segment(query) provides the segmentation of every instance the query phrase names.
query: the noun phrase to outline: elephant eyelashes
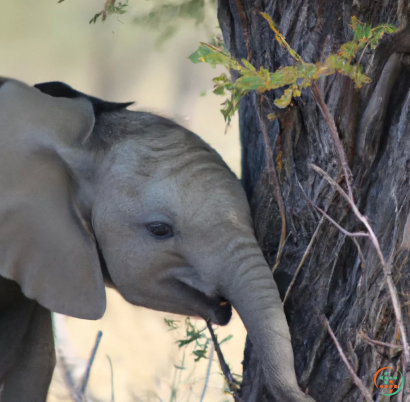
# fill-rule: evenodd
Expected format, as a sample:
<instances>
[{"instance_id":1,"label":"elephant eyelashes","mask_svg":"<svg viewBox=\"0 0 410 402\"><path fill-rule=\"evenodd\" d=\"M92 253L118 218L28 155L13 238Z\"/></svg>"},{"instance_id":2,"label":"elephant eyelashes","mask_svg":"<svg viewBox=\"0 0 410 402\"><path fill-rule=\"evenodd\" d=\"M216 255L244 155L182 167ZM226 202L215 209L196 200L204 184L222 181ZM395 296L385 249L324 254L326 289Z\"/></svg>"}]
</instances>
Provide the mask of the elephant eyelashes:
<instances>
[{"instance_id":1,"label":"elephant eyelashes","mask_svg":"<svg viewBox=\"0 0 410 402\"><path fill-rule=\"evenodd\" d=\"M146 225L147 230L149 231L152 236L158 239L165 239L169 238L173 236L173 232L171 227L167 224L160 222L153 222Z\"/></svg>"}]
</instances>

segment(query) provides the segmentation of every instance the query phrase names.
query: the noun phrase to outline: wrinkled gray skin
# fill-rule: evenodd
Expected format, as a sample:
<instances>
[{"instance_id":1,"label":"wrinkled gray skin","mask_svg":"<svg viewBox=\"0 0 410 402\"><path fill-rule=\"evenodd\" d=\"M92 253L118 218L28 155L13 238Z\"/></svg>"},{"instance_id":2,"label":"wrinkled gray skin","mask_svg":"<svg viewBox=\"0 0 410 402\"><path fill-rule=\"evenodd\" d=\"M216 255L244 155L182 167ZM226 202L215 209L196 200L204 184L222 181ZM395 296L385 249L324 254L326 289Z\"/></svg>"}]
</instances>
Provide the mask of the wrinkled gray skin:
<instances>
[{"instance_id":1,"label":"wrinkled gray skin","mask_svg":"<svg viewBox=\"0 0 410 402\"><path fill-rule=\"evenodd\" d=\"M90 102L86 98L69 99L52 97L17 81L3 80L0 87L0 380L2 388L1 402L44 402L55 361L50 311L86 319L99 319L105 312L105 282L117 289L129 303L157 310L201 317L217 324L226 324L230 317L230 306L219 305L226 298L238 312L259 355L277 401L313 401L298 389L294 369L290 335L277 289L255 238L248 204L240 183L217 154L197 136L168 120L149 114L124 110L95 116ZM152 222L163 222L173 228L173 238L156 239L145 226Z\"/></svg>"}]
</instances>

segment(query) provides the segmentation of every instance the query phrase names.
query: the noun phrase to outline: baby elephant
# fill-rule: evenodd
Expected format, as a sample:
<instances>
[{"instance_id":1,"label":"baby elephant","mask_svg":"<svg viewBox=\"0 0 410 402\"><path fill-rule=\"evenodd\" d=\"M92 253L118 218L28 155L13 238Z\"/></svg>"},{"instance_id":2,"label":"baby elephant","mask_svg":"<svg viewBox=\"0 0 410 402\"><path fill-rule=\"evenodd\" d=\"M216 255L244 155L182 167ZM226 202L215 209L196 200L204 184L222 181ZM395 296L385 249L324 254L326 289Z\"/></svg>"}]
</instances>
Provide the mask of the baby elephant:
<instances>
[{"instance_id":1,"label":"baby elephant","mask_svg":"<svg viewBox=\"0 0 410 402\"><path fill-rule=\"evenodd\" d=\"M197 136L171 121L151 114L126 110L127 104L110 103L81 93L64 84L56 82L29 86L11 79L1 79L0 85L0 402L45 402L55 362L54 346L50 311L94 321L103 316L106 306L105 285L112 286L130 303L161 311L201 317L215 324L226 325L231 317L231 304L238 311L261 362L276 401L301 402L313 401L299 389L296 379L289 332L278 291L255 237L249 207L241 184L216 152Z\"/></svg>"}]
</instances>

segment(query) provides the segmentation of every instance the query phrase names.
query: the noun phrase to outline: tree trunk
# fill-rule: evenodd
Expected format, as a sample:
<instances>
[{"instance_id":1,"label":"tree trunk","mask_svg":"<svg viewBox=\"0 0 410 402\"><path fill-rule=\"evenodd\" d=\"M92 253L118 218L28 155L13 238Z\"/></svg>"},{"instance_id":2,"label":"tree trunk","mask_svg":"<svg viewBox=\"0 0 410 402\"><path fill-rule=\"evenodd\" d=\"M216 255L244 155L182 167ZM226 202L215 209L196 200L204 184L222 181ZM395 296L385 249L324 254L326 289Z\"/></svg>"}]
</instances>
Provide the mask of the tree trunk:
<instances>
[{"instance_id":1,"label":"tree trunk","mask_svg":"<svg viewBox=\"0 0 410 402\"><path fill-rule=\"evenodd\" d=\"M261 95L254 92L245 96L240 103L240 128L242 147L242 179L253 211L258 240L271 266L275 264L281 233L282 222L274 187L267 169L266 144L271 148L278 175L280 191L286 214L286 241L279 265L274 275L283 298L307 249L307 257L285 304L295 356L295 365L300 387L320 402L359 401L363 400L324 324L326 317L352 367L376 401L386 401L372 381L378 368L387 366L396 368L405 374L406 367L401 350L371 344L368 339L400 345L400 337L385 277L377 255L368 238L356 238L363 255L362 260L354 242L326 219L308 203L303 193L349 232L366 231L344 200L310 165L318 165L345 188L345 182L329 128L313 98L311 90L307 89L285 110L276 109L273 102L284 90L271 91ZM373 55L367 54L361 62L373 81L359 90L349 78L337 74L318 81L318 87L334 119L353 174L354 198L360 210L367 218L380 242L385 259L391 263L392 276L397 289L406 328L409 322L410 288L409 256L410 244L410 65L406 52L410 52L410 31L407 24L410 13L409 0L370 1L366 0L219 0L218 16L227 50L238 59L247 59L258 69L261 65L273 72L279 67L292 64L291 56L275 41L274 34L259 12L266 12L292 47L308 62L316 62L339 50L340 45L353 39L349 26L352 15L373 26L385 23L394 24L405 31L384 37ZM275 401L275 397L266 394L257 359L248 340L245 351L242 399L247 402ZM403 391L389 400L394 401L408 401L408 375ZM265 143L258 112L266 125L269 143ZM280 117L270 122L265 116L276 111Z\"/></svg>"}]
</instances>

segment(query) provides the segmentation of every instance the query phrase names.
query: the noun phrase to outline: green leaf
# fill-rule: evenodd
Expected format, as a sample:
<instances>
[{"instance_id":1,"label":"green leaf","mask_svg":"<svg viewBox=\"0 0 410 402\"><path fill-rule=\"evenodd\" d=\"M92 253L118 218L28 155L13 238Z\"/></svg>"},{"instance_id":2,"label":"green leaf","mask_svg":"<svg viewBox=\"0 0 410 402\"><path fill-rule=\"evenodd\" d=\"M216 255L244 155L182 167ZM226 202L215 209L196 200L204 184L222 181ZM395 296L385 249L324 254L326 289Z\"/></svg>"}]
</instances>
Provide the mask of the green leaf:
<instances>
[{"instance_id":1,"label":"green leaf","mask_svg":"<svg viewBox=\"0 0 410 402\"><path fill-rule=\"evenodd\" d=\"M165 324L168 326L169 330L174 330L179 328L177 322L179 322L180 321L176 321L171 319L164 318Z\"/></svg>"},{"instance_id":2,"label":"green leaf","mask_svg":"<svg viewBox=\"0 0 410 402\"><path fill-rule=\"evenodd\" d=\"M105 13L102 11L94 15L94 17L90 19L92 20L89 21L89 24L96 24L97 21L99 17L103 15Z\"/></svg>"},{"instance_id":3,"label":"green leaf","mask_svg":"<svg viewBox=\"0 0 410 402\"><path fill-rule=\"evenodd\" d=\"M219 95L225 95L225 90L224 86L218 86L220 87L216 87L213 91L214 94Z\"/></svg>"},{"instance_id":4,"label":"green leaf","mask_svg":"<svg viewBox=\"0 0 410 402\"><path fill-rule=\"evenodd\" d=\"M241 60L245 67L251 70L252 71L256 71L255 67L245 59L243 59Z\"/></svg>"},{"instance_id":5,"label":"green leaf","mask_svg":"<svg viewBox=\"0 0 410 402\"><path fill-rule=\"evenodd\" d=\"M281 108L285 108L290 104L292 97L293 89L291 88L289 88L285 90L284 93L281 98L275 100L274 102L277 107Z\"/></svg>"},{"instance_id":6,"label":"green leaf","mask_svg":"<svg viewBox=\"0 0 410 402\"><path fill-rule=\"evenodd\" d=\"M230 335L228 336L221 341L217 343L220 344L218 345L222 345L224 342L231 340L233 337L233 335Z\"/></svg>"},{"instance_id":7,"label":"green leaf","mask_svg":"<svg viewBox=\"0 0 410 402\"><path fill-rule=\"evenodd\" d=\"M211 49L207 47L202 45L194 52L189 56L189 60L193 63L195 64L203 62L206 62L206 59L205 59L208 55L212 53Z\"/></svg>"},{"instance_id":8,"label":"green leaf","mask_svg":"<svg viewBox=\"0 0 410 402\"><path fill-rule=\"evenodd\" d=\"M201 350L197 350L193 351L193 353L196 357L195 362L197 362L201 359L206 359L206 355L207 351L202 349Z\"/></svg>"}]
</instances>

